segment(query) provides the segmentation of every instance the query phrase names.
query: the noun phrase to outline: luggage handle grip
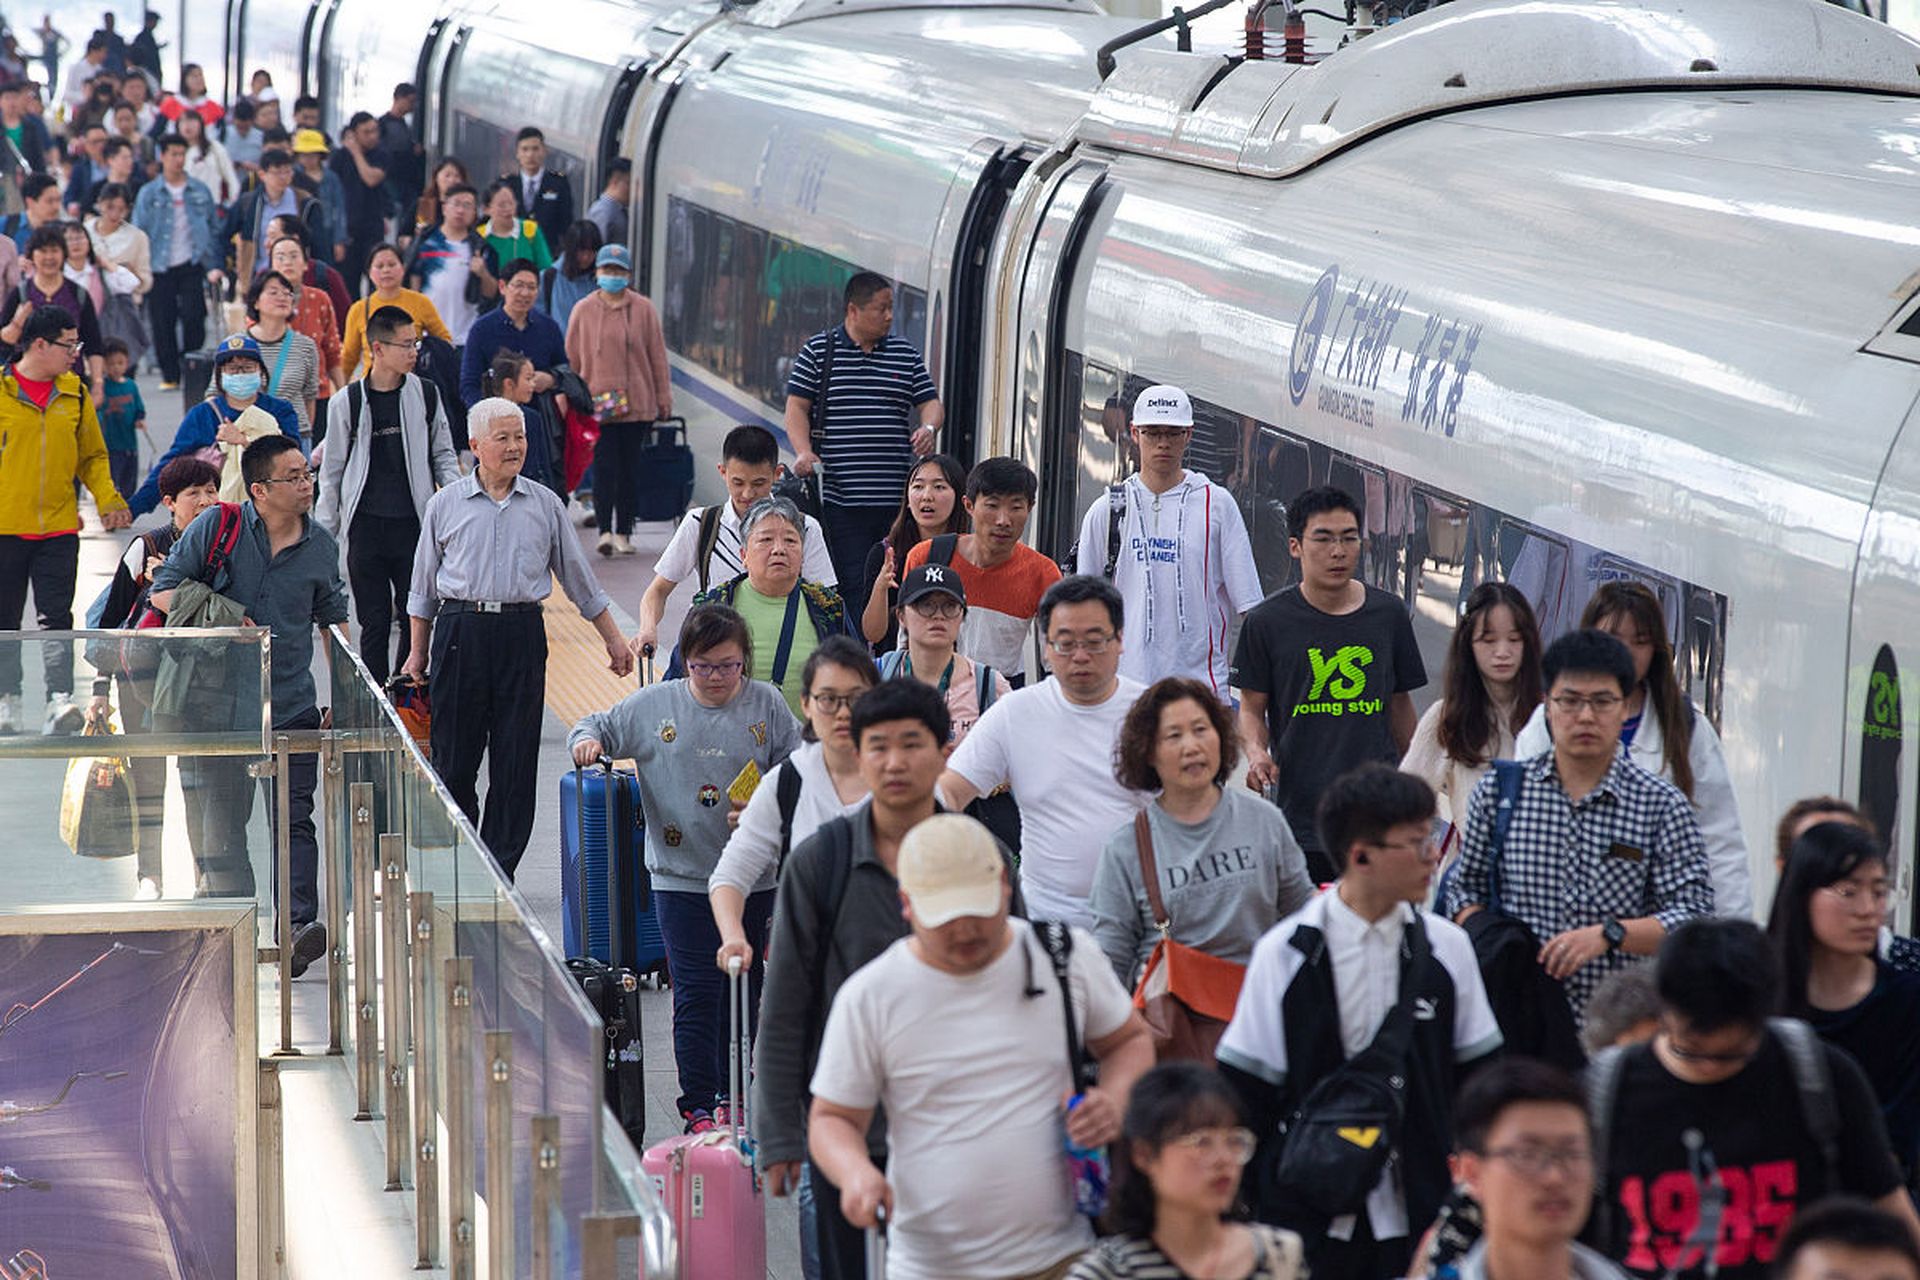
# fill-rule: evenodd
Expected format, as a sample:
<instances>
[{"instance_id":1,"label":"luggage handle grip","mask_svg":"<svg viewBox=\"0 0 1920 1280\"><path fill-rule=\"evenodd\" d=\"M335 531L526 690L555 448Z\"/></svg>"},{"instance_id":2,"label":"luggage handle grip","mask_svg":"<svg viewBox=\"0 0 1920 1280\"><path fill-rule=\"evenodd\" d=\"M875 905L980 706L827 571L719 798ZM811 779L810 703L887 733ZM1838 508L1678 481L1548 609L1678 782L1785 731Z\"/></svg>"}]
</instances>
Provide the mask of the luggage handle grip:
<instances>
[{"instance_id":1,"label":"luggage handle grip","mask_svg":"<svg viewBox=\"0 0 1920 1280\"><path fill-rule=\"evenodd\" d=\"M747 1113L750 1082L748 1075L750 985L740 955L728 957L730 1033L729 1040L729 1119L736 1148L749 1163L753 1160L745 1139L749 1131Z\"/></svg>"}]
</instances>

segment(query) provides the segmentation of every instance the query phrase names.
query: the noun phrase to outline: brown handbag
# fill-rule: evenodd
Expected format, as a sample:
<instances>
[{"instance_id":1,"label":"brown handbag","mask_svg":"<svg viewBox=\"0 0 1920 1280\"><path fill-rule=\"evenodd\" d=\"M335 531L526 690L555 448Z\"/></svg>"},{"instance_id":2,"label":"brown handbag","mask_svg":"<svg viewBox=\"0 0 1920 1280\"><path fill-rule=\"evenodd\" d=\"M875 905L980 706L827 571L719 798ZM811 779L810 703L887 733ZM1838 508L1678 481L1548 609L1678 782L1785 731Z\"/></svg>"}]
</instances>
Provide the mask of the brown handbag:
<instances>
[{"instance_id":1,"label":"brown handbag","mask_svg":"<svg viewBox=\"0 0 1920 1280\"><path fill-rule=\"evenodd\" d=\"M1173 940L1170 919L1159 887L1148 814L1144 809L1136 815L1134 829L1142 877L1159 938L1143 970L1133 998L1150 1030L1158 1061L1185 1060L1213 1063L1218 1043L1232 1017L1246 971L1246 967Z\"/></svg>"}]
</instances>

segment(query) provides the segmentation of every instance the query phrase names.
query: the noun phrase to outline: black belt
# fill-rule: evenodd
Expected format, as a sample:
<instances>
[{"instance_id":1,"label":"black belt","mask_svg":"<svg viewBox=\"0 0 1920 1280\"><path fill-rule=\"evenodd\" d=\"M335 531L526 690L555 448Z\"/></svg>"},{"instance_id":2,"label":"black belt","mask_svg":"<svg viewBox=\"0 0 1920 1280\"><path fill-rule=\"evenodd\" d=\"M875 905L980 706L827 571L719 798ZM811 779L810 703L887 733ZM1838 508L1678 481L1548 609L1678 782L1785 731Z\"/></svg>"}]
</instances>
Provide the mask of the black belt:
<instances>
[{"instance_id":1,"label":"black belt","mask_svg":"<svg viewBox=\"0 0 1920 1280\"><path fill-rule=\"evenodd\" d=\"M508 602L453 600L441 600L438 611L443 614L480 613L485 614L540 612L543 605L539 602Z\"/></svg>"}]
</instances>

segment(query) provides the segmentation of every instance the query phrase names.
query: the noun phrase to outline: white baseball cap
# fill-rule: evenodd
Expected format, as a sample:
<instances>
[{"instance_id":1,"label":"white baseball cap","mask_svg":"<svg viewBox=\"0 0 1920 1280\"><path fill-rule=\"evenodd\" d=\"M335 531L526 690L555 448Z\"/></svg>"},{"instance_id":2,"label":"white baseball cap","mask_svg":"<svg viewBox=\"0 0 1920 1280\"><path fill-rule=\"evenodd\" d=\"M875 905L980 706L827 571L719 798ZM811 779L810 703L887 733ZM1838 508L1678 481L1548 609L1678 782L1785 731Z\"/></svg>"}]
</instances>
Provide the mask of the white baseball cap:
<instances>
[{"instance_id":1,"label":"white baseball cap","mask_svg":"<svg viewBox=\"0 0 1920 1280\"><path fill-rule=\"evenodd\" d=\"M913 910L914 917L924 928L937 928L963 916L992 917L1000 911L1003 900L1003 864L995 839L979 821L962 814L936 814L915 825L901 842L898 855L898 881Z\"/></svg>"},{"instance_id":2,"label":"white baseball cap","mask_svg":"<svg viewBox=\"0 0 1920 1280\"><path fill-rule=\"evenodd\" d=\"M1191 402L1186 392L1179 387L1168 384L1149 386L1140 394L1133 405L1132 424L1138 426L1168 426L1191 427L1195 424Z\"/></svg>"}]
</instances>

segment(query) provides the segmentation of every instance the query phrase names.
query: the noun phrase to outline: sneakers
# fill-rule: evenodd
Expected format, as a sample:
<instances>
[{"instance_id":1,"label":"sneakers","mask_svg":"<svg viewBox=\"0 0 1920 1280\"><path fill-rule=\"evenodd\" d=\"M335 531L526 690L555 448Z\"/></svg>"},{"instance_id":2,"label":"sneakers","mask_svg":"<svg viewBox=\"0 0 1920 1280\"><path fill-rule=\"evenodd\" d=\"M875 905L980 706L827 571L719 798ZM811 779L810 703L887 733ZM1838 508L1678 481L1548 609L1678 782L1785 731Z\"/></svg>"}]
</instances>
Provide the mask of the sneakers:
<instances>
[{"instance_id":1,"label":"sneakers","mask_svg":"<svg viewBox=\"0 0 1920 1280\"><path fill-rule=\"evenodd\" d=\"M139 877L138 886L133 900L137 902L145 902L158 901L162 895L158 883L151 877Z\"/></svg>"},{"instance_id":2,"label":"sneakers","mask_svg":"<svg viewBox=\"0 0 1920 1280\"><path fill-rule=\"evenodd\" d=\"M159 384L160 391L172 391L180 389L181 384L177 381L162 380Z\"/></svg>"},{"instance_id":3,"label":"sneakers","mask_svg":"<svg viewBox=\"0 0 1920 1280\"><path fill-rule=\"evenodd\" d=\"M20 725L20 696L16 694L0 695L0 734L9 735L18 734Z\"/></svg>"},{"instance_id":4,"label":"sneakers","mask_svg":"<svg viewBox=\"0 0 1920 1280\"><path fill-rule=\"evenodd\" d=\"M327 942L326 925L316 920L296 927L293 937L291 963L291 977L298 979L305 973L312 963L325 953Z\"/></svg>"},{"instance_id":5,"label":"sneakers","mask_svg":"<svg viewBox=\"0 0 1920 1280\"><path fill-rule=\"evenodd\" d=\"M696 1135L712 1131L717 1127L713 1115L704 1109L697 1109L690 1112L682 1112L685 1123L684 1132L689 1135Z\"/></svg>"},{"instance_id":6,"label":"sneakers","mask_svg":"<svg viewBox=\"0 0 1920 1280\"><path fill-rule=\"evenodd\" d=\"M716 1103L712 1113L714 1126L718 1128L730 1128L732 1124L731 1107L729 1102L724 1099Z\"/></svg>"},{"instance_id":7,"label":"sneakers","mask_svg":"<svg viewBox=\"0 0 1920 1280\"><path fill-rule=\"evenodd\" d=\"M581 493L575 495L574 503L576 523L583 528L592 527L596 521L595 510L591 493Z\"/></svg>"},{"instance_id":8,"label":"sneakers","mask_svg":"<svg viewBox=\"0 0 1920 1280\"><path fill-rule=\"evenodd\" d=\"M638 550L632 543L629 536L615 534L612 541L614 553L623 556L631 556L637 554ZM602 554L607 554L603 548Z\"/></svg>"},{"instance_id":9,"label":"sneakers","mask_svg":"<svg viewBox=\"0 0 1920 1280\"><path fill-rule=\"evenodd\" d=\"M78 734L86 724L84 713L73 701L70 693L54 692L49 695L43 731L43 735Z\"/></svg>"},{"instance_id":10,"label":"sneakers","mask_svg":"<svg viewBox=\"0 0 1920 1280\"><path fill-rule=\"evenodd\" d=\"M615 552L616 543L615 536L608 532L603 532L600 536L597 543L597 552L604 557L611 557Z\"/></svg>"}]
</instances>

